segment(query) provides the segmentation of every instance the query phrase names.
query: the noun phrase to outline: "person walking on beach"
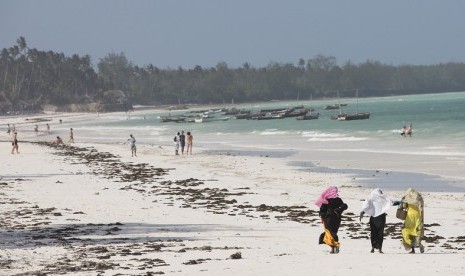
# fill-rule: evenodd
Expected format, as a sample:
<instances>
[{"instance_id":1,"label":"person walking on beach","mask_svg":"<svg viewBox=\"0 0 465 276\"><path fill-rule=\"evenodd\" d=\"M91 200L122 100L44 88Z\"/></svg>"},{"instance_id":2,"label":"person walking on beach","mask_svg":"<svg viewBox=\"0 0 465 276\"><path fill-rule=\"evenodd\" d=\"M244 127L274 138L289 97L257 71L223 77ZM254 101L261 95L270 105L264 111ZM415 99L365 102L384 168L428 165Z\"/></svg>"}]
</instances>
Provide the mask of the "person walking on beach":
<instances>
[{"instance_id":1,"label":"person walking on beach","mask_svg":"<svg viewBox=\"0 0 465 276\"><path fill-rule=\"evenodd\" d=\"M185 138L184 131L181 131L181 135L180 133L179 137L181 152L182 156L184 154L185 142Z\"/></svg>"},{"instance_id":2,"label":"person walking on beach","mask_svg":"<svg viewBox=\"0 0 465 276\"><path fill-rule=\"evenodd\" d=\"M47 134L50 134L50 126L47 122L46 127Z\"/></svg>"},{"instance_id":3,"label":"person walking on beach","mask_svg":"<svg viewBox=\"0 0 465 276\"><path fill-rule=\"evenodd\" d=\"M36 124L34 128L34 133L35 131L36 136L38 136L38 125Z\"/></svg>"},{"instance_id":4,"label":"person walking on beach","mask_svg":"<svg viewBox=\"0 0 465 276\"><path fill-rule=\"evenodd\" d=\"M74 139L73 128L70 128L69 138L68 143L74 143Z\"/></svg>"},{"instance_id":5,"label":"person walking on beach","mask_svg":"<svg viewBox=\"0 0 465 276\"><path fill-rule=\"evenodd\" d=\"M11 154L14 154L15 149L16 151L16 153L19 154L18 147L17 132L15 131L13 135L12 144L12 149Z\"/></svg>"},{"instance_id":6,"label":"person walking on beach","mask_svg":"<svg viewBox=\"0 0 465 276\"><path fill-rule=\"evenodd\" d=\"M359 218L360 222L365 214L369 216L370 234L372 248L370 253L374 253L377 248L381 254L382 252L383 254L382 247L384 236L384 231L386 220L386 213L392 204L392 201L387 198L386 197L381 189L377 188L371 192L369 197L363 202L362 206L362 210Z\"/></svg>"},{"instance_id":7,"label":"person walking on beach","mask_svg":"<svg viewBox=\"0 0 465 276\"><path fill-rule=\"evenodd\" d=\"M424 247L421 243L421 241L424 236L424 202L422 197L420 193L410 187L400 201L395 201L393 205L398 205L402 204L402 207L407 209L407 213L405 219L404 225L402 229L402 244L406 250L410 250L410 253L415 253L415 248L419 248L421 253L425 252L424 251Z\"/></svg>"},{"instance_id":8,"label":"person walking on beach","mask_svg":"<svg viewBox=\"0 0 465 276\"><path fill-rule=\"evenodd\" d=\"M339 239L337 233L341 223L342 212L348 208L347 204L345 204L339 196L338 192L338 188L334 186L330 186L319 196L314 204L321 208L319 210L319 215L322 221L324 228L324 232L320 235L319 240L319 244L325 243L331 247L330 254L339 253L340 246Z\"/></svg>"},{"instance_id":9,"label":"person walking on beach","mask_svg":"<svg viewBox=\"0 0 465 276\"><path fill-rule=\"evenodd\" d=\"M174 139L175 155L179 155L180 138L180 134L178 131L176 135L175 134L173 141Z\"/></svg>"},{"instance_id":10,"label":"person walking on beach","mask_svg":"<svg viewBox=\"0 0 465 276\"><path fill-rule=\"evenodd\" d=\"M127 140L131 143L130 144L131 149L132 157L136 156L137 158L136 149L136 139L132 136L134 135L130 134L130 138Z\"/></svg>"},{"instance_id":11,"label":"person walking on beach","mask_svg":"<svg viewBox=\"0 0 465 276\"><path fill-rule=\"evenodd\" d=\"M7 134L10 135L11 131L11 129L10 124L7 124Z\"/></svg>"},{"instance_id":12,"label":"person walking on beach","mask_svg":"<svg viewBox=\"0 0 465 276\"><path fill-rule=\"evenodd\" d=\"M193 134L192 136L191 132L187 132L187 136L186 137L187 141L187 145L186 154L190 154L189 153L192 155L193 138Z\"/></svg>"}]
</instances>

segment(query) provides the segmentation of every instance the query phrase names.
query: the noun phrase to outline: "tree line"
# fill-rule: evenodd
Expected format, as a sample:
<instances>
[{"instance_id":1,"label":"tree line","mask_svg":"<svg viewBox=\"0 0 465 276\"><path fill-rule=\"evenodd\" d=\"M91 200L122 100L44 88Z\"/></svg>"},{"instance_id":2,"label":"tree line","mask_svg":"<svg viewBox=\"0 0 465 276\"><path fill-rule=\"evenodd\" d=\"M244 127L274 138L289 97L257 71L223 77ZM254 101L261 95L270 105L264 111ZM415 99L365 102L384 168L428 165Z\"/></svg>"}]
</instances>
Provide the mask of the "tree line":
<instances>
[{"instance_id":1,"label":"tree line","mask_svg":"<svg viewBox=\"0 0 465 276\"><path fill-rule=\"evenodd\" d=\"M29 48L24 37L20 37L12 47L2 49L0 57L0 92L4 99L12 104L13 108L39 108L44 104L52 104L59 105L99 100L105 90L122 90L133 104L172 104L249 102L275 100L282 100L335 97L337 90L341 96L354 96L355 89L359 89L361 97L458 91L465 91L465 64L461 62L452 62L429 65L392 65L370 60L356 65L349 61L339 65L335 57L319 55L307 60L301 59L295 63L270 63L266 66L257 68L247 63L237 68L231 68L224 62L219 62L215 67L205 68L199 66L189 69L180 67L176 69L168 68L161 69L151 64L143 66L134 65L123 53L111 53L100 59L95 68L89 55L80 56L76 54L69 56L60 53Z\"/></svg>"}]
</instances>

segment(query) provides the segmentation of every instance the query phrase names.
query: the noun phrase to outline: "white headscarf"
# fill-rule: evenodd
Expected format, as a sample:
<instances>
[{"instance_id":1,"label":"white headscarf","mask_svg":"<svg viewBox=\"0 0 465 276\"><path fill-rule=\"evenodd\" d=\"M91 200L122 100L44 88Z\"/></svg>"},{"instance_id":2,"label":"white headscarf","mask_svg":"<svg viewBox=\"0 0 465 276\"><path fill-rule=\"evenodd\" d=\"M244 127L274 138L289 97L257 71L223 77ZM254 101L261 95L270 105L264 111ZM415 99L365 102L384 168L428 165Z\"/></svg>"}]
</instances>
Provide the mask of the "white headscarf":
<instances>
[{"instance_id":1,"label":"white headscarf","mask_svg":"<svg viewBox=\"0 0 465 276\"><path fill-rule=\"evenodd\" d=\"M362 205L362 211L366 213L365 214L369 216L376 217L385 213L386 213L389 208L392 204L392 201L385 197L383 194L382 190L378 188L375 188L371 193L370 197L365 200Z\"/></svg>"}]
</instances>

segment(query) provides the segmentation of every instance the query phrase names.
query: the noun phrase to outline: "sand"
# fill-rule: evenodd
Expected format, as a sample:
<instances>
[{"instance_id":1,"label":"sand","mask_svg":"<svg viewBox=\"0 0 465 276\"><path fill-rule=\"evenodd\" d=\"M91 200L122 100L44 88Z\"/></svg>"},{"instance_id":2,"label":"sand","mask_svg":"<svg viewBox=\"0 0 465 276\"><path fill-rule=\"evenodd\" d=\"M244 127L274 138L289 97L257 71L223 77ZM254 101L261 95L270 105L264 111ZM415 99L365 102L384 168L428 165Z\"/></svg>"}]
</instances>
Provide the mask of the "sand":
<instances>
[{"instance_id":1,"label":"sand","mask_svg":"<svg viewBox=\"0 0 465 276\"><path fill-rule=\"evenodd\" d=\"M32 133L20 137L19 154L10 154L11 145L6 134L2 132L0 142L2 164L0 168L0 270L0 275L53 275L58 274L81 275L317 275L410 275L417 272L425 275L462 275L465 270L465 219L464 194L452 192L422 192L425 201L426 251L422 254L409 254L400 245L401 221L395 218L395 207L389 209L383 253L370 253L368 219L357 222L362 201L372 190L360 184L361 179L347 173L323 172L293 168L282 158L263 155L249 155L231 151L212 152L205 148L195 148L194 155L174 156L172 147L161 145L138 145L138 157L131 157L130 148L112 144L90 144L83 141L70 145L57 146L44 142L37 142ZM339 235L342 244L340 254L329 254L329 247L318 243L318 236L323 231L313 200L329 185L338 185L342 199L350 206L345 213ZM386 194L393 199L400 199L402 191L390 190ZM85 115L70 115L68 119L85 121ZM6 124L8 119L0 119L0 125ZM17 123L25 118L17 117Z\"/></svg>"}]
</instances>

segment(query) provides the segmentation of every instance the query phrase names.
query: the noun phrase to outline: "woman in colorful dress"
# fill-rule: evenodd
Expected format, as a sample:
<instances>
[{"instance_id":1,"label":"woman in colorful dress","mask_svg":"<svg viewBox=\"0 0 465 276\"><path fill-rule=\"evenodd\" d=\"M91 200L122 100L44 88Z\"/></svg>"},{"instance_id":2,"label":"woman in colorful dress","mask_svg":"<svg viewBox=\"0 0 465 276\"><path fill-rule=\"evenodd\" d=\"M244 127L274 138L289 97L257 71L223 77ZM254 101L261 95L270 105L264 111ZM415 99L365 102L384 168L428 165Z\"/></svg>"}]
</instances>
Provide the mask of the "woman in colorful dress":
<instances>
[{"instance_id":1,"label":"woman in colorful dress","mask_svg":"<svg viewBox=\"0 0 465 276\"><path fill-rule=\"evenodd\" d=\"M340 244L337 234L339 228L341 223L342 212L348 208L347 204L345 204L339 196L338 192L338 188L334 186L330 186L323 192L315 202L315 203L319 208L320 206L319 215L322 220L324 227L324 233L321 234L319 240L319 244L328 244L331 248L330 254L339 253Z\"/></svg>"},{"instance_id":2,"label":"woman in colorful dress","mask_svg":"<svg viewBox=\"0 0 465 276\"><path fill-rule=\"evenodd\" d=\"M420 243L424 235L424 202L422 196L415 189L409 188L401 200L394 203L396 205L403 204L406 209L407 207L407 213L402 231L402 244L406 250L410 250L410 253L415 253L415 248L419 248L421 253L425 252L424 251L424 246Z\"/></svg>"}]
</instances>

